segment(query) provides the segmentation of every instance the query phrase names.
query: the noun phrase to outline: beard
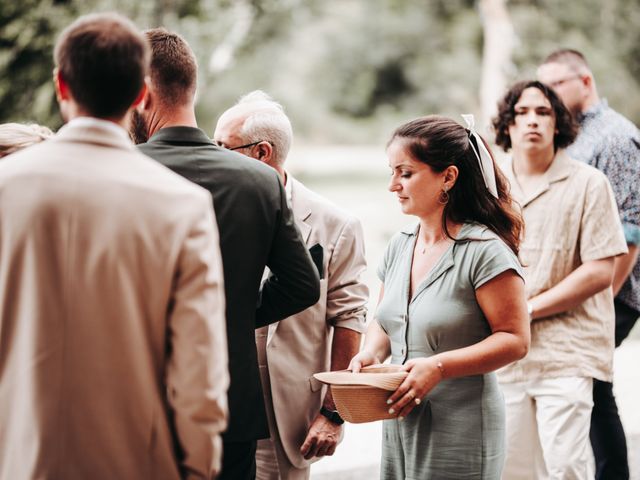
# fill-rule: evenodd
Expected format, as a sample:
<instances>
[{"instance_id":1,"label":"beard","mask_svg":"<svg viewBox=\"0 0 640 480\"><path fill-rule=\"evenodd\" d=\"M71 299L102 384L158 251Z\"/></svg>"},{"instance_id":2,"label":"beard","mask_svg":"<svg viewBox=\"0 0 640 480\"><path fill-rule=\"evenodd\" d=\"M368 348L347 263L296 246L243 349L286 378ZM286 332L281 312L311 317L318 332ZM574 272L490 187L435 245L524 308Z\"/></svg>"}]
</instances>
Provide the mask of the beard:
<instances>
[{"instance_id":1,"label":"beard","mask_svg":"<svg viewBox=\"0 0 640 480\"><path fill-rule=\"evenodd\" d=\"M130 139L136 144L146 143L149 137L148 134L148 127L147 123L145 119L137 110L133 109L131 113L129 131Z\"/></svg>"}]
</instances>

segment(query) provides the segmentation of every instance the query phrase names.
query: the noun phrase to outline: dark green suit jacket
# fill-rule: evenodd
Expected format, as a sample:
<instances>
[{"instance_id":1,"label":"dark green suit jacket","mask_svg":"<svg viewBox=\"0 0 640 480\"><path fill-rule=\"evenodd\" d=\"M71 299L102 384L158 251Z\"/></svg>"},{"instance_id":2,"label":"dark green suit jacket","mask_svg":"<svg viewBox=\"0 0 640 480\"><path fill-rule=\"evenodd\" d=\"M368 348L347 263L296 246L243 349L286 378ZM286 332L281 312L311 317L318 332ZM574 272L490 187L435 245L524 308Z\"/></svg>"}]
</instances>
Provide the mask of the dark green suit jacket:
<instances>
[{"instance_id":1,"label":"dark green suit jacket","mask_svg":"<svg viewBox=\"0 0 640 480\"><path fill-rule=\"evenodd\" d=\"M258 368L254 333L256 328L286 318L316 303L319 297L319 284L318 273L295 225L291 210L287 204L285 190L275 170L253 159L215 146L202 130L190 127L168 127L160 130L144 144L138 145L141 151L182 176L211 191L220 237L220 244L224 273L230 377L229 400L230 417L229 426L223 437L225 442L247 441L268 437L268 429ZM265 265L270 268L272 275L259 292Z\"/></svg>"}]
</instances>

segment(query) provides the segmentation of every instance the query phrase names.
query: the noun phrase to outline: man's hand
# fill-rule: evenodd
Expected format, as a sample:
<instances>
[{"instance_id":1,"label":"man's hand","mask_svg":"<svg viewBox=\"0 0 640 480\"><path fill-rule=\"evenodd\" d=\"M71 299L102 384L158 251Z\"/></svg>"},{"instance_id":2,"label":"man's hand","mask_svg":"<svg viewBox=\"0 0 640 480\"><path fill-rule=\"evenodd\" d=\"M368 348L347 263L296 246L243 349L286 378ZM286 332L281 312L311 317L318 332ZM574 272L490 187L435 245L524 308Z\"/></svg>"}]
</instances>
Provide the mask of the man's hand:
<instances>
[{"instance_id":1,"label":"man's hand","mask_svg":"<svg viewBox=\"0 0 640 480\"><path fill-rule=\"evenodd\" d=\"M306 438L300 450L301 454L308 460L315 456L318 457L333 455L337 446L342 430L342 425L334 423L319 413L314 420L310 428Z\"/></svg>"}]
</instances>

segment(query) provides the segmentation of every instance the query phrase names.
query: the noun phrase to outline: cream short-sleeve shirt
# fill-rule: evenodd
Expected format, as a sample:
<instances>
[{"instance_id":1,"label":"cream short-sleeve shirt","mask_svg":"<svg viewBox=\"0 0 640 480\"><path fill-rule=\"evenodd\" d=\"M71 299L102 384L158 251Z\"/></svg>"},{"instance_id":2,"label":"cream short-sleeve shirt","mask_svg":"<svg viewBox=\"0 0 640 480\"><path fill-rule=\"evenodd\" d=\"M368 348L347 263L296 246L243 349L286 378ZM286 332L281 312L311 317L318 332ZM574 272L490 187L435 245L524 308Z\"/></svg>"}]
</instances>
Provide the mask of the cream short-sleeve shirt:
<instances>
[{"instance_id":1,"label":"cream short-sleeve shirt","mask_svg":"<svg viewBox=\"0 0 640 480\"><path fill-rule=\"evenodd\" d=\"M524 194L514 175L512 159L508 159L501 167L511 184L512 196L520 206L525 222L525 235L520 247L520 258L524 266L527 298L531 298L555 286L584 262L611 257L626 253L627 248L615 201L610 184L604 174L594 168L570 158L563 150L559 150L545 177L545 182L529 196ZM612 289L608 288L586 300L578 308L531 322L532 339L529 354L523 359L502 369L499 374L501 382L512 382L543 378L575 376L595 378L605 381L611 381L614 345L614 328L615 322Z\"/></svg>"}]
</instances>

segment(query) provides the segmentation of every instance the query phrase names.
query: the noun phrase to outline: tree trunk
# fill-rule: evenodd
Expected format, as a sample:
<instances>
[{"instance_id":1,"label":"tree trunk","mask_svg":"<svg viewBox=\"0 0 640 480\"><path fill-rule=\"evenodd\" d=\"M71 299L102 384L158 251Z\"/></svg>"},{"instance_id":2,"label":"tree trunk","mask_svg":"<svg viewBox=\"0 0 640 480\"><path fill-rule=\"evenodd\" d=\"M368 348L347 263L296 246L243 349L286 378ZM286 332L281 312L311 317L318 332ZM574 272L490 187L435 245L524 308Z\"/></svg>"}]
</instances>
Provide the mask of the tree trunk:
<instances>
[{"instance_id":1,"label":"tree trunk","mask_svg":"<svg viewBox=\"0 0 640 480\"><path fill-rule=\"evenodd\" d=\"M491 119L497 111L497 102L506 91L509 75L514 69L511 59L511 54L517 39L506 6L507 0L480 0L480 10L483 23L484 40L480 94L481 109L482 113L481 126L488 127L491 123Z\"/></svg>"},{"instance_id":2,"label":"tree trunk","mask_svg":"<svg viewBox=\"0 0 640 480\"><path fill-rule=\"evenodd\" d=\"M249 33L253 24L256 14L255 9L249 1L243 0L236 0L233 5L235 20L229 31L222 42L215 48L210 57L208 67L209 73L218 74L226 70L232 66L235 60L236 51L242 45Z\"/></svg>"}]
</instances>

